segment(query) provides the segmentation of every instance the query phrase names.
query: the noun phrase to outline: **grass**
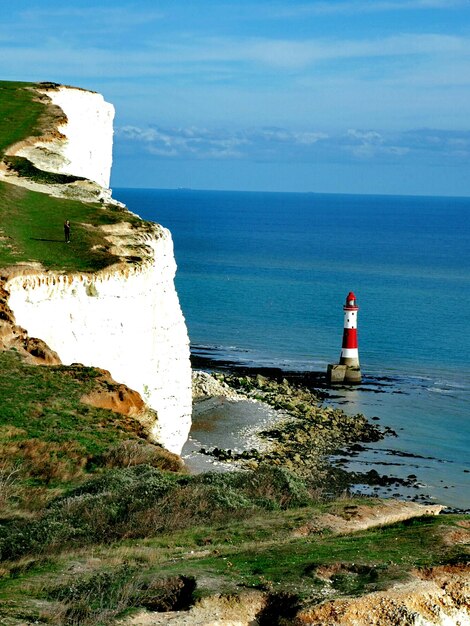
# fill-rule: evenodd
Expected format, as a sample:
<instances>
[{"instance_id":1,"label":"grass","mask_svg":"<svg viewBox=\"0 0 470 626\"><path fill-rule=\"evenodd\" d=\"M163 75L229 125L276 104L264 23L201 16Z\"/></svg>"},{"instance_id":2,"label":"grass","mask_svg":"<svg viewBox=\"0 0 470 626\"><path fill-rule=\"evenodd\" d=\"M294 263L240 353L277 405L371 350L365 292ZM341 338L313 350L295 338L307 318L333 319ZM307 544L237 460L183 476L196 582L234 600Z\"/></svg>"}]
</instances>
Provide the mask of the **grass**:
<instances>
[{"instance_id":1,"label":"grass","mask_svg":"<svg viewBox=\"0 0 470 626\"><path fill-rule=\"evenodd\" d=\"M394 579L400 571L403 575L412 567L429 566L440 562L441 556L437 556L439 541L435 529L439 522L435 521L422 520L409 526L401 524L381 529L376 529L344 537L328 536L317 537L307 540L293 540L267 547L261 546L240 550L227 551L222 559L208 559L199 563L198 567L210 567L220 574L226 574L228 567L223 558L229 559L231 576L239 578L240 584L273 588L282 584L284 589L308 592L320 566L342 563L349 567L361 565L370 568L381 564L383 583L390 581L390 572ZM364 584L368 583L369 576L364 572ZM185 566L183 570L192 571L192 566ZM303 580L305 576L310 578L305 584ZM374 587L378 580L375 576Z\"/></svg>"},{"instance_id":2,"label":"grass","mask_svg":"<svg viewBox=\"0 0 470 626\"><path fill-rule=\"evenodd\" d=\"M456 522L464 517L454 516L424 518L343 536L336 536L324 531L305 538L294 538L292 534L296 521L319 518L319 507L308 507L303 511L293 510L260 517L256 515L245 520L219 527L215 533L208 528L193 531L193 543L188 536L164 536L158 543L161 549L165 544L183 546L178 555L167 549L163 560L154 565L164 575L179 573L207 579L221 578L225 580L227 594L237 587L258 588L269 590L281 588L285 591L293 591L305 597L324 585L320 578L321 568L342 565L340 576L349 573L356 579L356 593L384 588L394 581L406 578L414 567L428 567L468 559L468 546L457 549L446 544L444 540L444 531L455 526ZM206 547L209 553L201 552L200 539L204 534L212 540ZM269 536L253 535L253 526L263 525ZM199 557L185 558L192 551L200 553ZM341 580L333 583L341 594ZM145 545L149 550L155 543L149 539ZM237 538L232 537L232 528L236 529Z\"/></svg>"},{"instance_id":3,"label":"grass","mask_svg":"<svg viewBox=\"0 0 470 626\"><path fill-rule=\"evenodd\" d=\"M0 469L0 482L3 486L3 501L8 493L12 495L10 504L14 513L16 504L21 508L34 508L34 497L45 489L53 495L56 489L69 488L100 467L111 467L122 458L126 458L128 463L132 462L125 445L133 440L143 448L151 448L155 450L151 459L148 449L145 457L149 463L158 456L161 449L145 442L141 425L135 419L123 416L111 411L86 405L80 401L81 396L96 388L103 374L91 367L77 366L53 366L43 367L26 365L16 351L0 352L0 455L2 462ZM161 451L162 467L168 467L168 461ZM139 456L134 449L133 455L138 462ZM52 497L45 492L46 499Z\"/></svg>"},{"instance_id":4,"label":"grass","mask_svg":"<svg viewBox=\"0 0 470 626\"><path fill-rule=\"evenodd\" d=\"M55 555L39 556L34 560L26 560L9 570L0 582L0 602L9 607L8 614L26 615L31 619L40 617L37 600L42 601L41 610L49 614L77 610L85 604L100 613L102 621L94 614L85 616L83 623L112 623L114 618L129 607L145 606L146 589L162 587L162 581L197 580L199 585L190 598L185 598L186 605L201 596L217 594L233 595L249 589L260 589L273 597L284 598L282 610L290 603L306 605L319 602L326 596L330 599L361 594L386 588L397 581L406 580L414 568L424 568L468 560L468 549L449 546L445 540L446 533L455 529L464 516L443 516L419 519L382 528L376 528L346 536L334 536L326 532L299 538L293 536L293 530L307 521L317 517L325 507L314 506L298 509L250 515L236 521L227 520L223 523L202 525L180 531L167 532L142 540L126 540L107 545L68 550ZM108 589L106 602L100 605L103 588Z\"/></svg>"},{"instance_id":5,"label":"grass","mask_svg":"<svg viewBox=\"0 0 470 626\"><path fill-rule=\"evenodd\" d=\"M122 221L132 221L132 216L122 210L110 208L104 209L96 204L56 198L20 187L0 182L0 207L1 229L3 236L0 240L0 267L22 262L40 262L47 270L74 271L96 271L120 260L108 251L109 246L98 226L113 224ZM71 245L65 245L63 227L64 219L70 219L72 226Z\"/></svg>"},{"instance_id":6,"label":"grass","mask_svg":"<svg viewBox=\"0 0 470 626\"><path fill-rule=\"evenodd\" d=\"M9 146L30 136L40 136L51 122L51 117L48 113L48 109L44 101L39 99L35 88L39 85L35 83L0 81L0 157L2 157Z\"/></svg>"},{"instance_id":7,"label":"grass","mask_svg":"<svg viewBox=\"0 0 470 626\"><path fill-rule=\"evenodd\" d=\"M8 429L14 428L27 433L31 439L40 439L52 443L61 443L73 441L82 448L84 453L88 456L103 452L120 437L117 433L125 432L121 417L111 411L91 407L80 402L80 397L93 389L100 372L94 368L82 366L58 366L40 367L24 364L15 351L0 352L0 400L2 408L0 419L0 427ZM14 441L18 436L8 437L8 441ZM115 428L107 429L109 424L114 424ZM133 427L138 430L137 422Z\"/></svg>"}]
</instances>

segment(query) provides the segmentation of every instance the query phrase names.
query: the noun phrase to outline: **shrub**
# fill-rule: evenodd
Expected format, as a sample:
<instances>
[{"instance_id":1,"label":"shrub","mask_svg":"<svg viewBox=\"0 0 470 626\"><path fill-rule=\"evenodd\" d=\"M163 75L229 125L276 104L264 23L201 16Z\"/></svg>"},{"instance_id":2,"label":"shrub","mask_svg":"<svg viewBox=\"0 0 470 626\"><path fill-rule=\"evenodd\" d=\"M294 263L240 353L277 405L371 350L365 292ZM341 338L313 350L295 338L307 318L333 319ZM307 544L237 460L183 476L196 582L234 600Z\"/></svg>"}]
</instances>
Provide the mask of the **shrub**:
<instances>
[{"instance_id":1,"label":"shrub","mask_svg":"<svg viewBox=\"0 0 470 626\"><path fill-rule=\"evenodd\" d=\"M194 577L178 576L145 580L136 569L125 564L115 570L98 572L50 589L45 593L48 599L57 601L62 605L54 617L56 622L67 626L104 624L113 622L113 618L127 608L141 606L150 610L162 612L188 609L193 602L193 594L196 588L196 583Z\"/></svg>"},{"instance_id":2,"label":"shrub","mask_svg":"<svg viewBox=\"0 0 470 626\"><path fill-rule=\"evenodd\" d=\"M305 506L312 502L304 481L284 469L265 466L256 471L227 473L212 473L196 476L187 476L163 472L146 464L132 467L110 470L51 502L42 518L33 522L13 522L0 530L0 559L13 558L31 551L35 552L63 547L70 543L81 544L112 541L119 538L152 536L159 532L188 528L196 525L224 522L245 516L247 511L259 509L271 510Z\"/></svg>"},{"instance_id":3,"label":"shrub","mask_svg":"<svg viewBox=\"0 0 470 626\"><path fill-rule=\"evenodd\" d=\"M63 546L70 542L81 543L107 541L127 535L141 536L141 530L135 526L134 516L136 511L154 508L167 492L175 488L176 484L172 474L165 474L148 466L137 466L122 470L113 470L52 501L41 518L33 522L23 521L15 521L0 528L0 560L11 559L31 551L35 552Z\"/></svg>"},{"instance_id":4,"label":"shrub","mask_svg":"<svg viewBox=\"0 0 470 626\"><path fill-rule=\"evenodd\" d=\"M178 472L182 470L184 466L183 462L180 457L166 450L160 446L139 440L131 440L133 439L120 442L106 451L98 461L98 464L108 468L116 468L129 467L144 464L164 470Z\"/></svg>"},{"instance_id":5,"label":"shrub","mask_svg":"<svg viewBox=\"0 0 470 626\"><path fill-rule=\"evenodd\" d=\"M6 462L0 463L0 510L2 510L8 503L10 499L16 492L16 483L18 476L19 468L15 467L10 467Z\"/></svg>"},{"instance_id":6,"label":"shrub","mask_svg":"<svg viewBox=\"0 0 470 626\"><path fill-rule=\"evenodd\" d=\"M169 493L161 503L161 514L165 528L184 528L203 523L208 523L244 515L247 509L254 508L252 503L244 494L226 486L202 485L196 482L192 482L187 485Z\"/></svg>"},{"instance_id":7,"label":"shrub","mask_svg":"<svg viewBox=\"0 0 470 626\"><path fill-rule=\"evenodd\" d=\"M68 626L91 626L97 624L107 624L118 614L133 604L134 598L138 595L139 581L134 570L125 564L118 569L110 572L102 571L66 584L50 589L46 595L47 599L59 601L61 607L55 611L54 618L55 623Z\"/></svg>"},{"instance_id":8,"label":"shrub","mask_svg":"<svg viewBox=\"0 0 470 626\"><path fill-rule=\"evenodd\" d=\"M264 464L255 471L226 473L210 473L197 476L195 480L200 483L213 485L228 490L236 490L250 500L253 505L271 510L277 508L283 509L306 506L313 501L305 481L288 470L281 467L275 467Z\"/></svg>"},{"instance_id":9,"label":"shrub","mask_svg":"<svg viewBox=\"0 0 470 626\"><path fill-rule=\"evenodd\" d=\"M154 487L157 482L162 490L176 482L172 475L164 473L155 468L145 465L139 465L133 467L109 470L105 472L101 475L93 478L77 488L71 490L64 496L55 500L50 507L61 506L61 501L67 498L73 498L85 494L112 494L116 497L120 496L126 496L131 497L134 490L138 489L142 495L145 490L145 486L152 483Z\"/></svg>"},{"instance_id":10,"label":"shrub","mask_svg":"<svg viewBox=\"0 0 470 626\"><path fill-rule=\"evenodd\" d=\"M196 581L194 577L190 576L177 576L166 579L156 579L147 584L142 585L138 598L136 598L136 602L148 610L162 612L187 610L193 603L193 595L196 588Z\"/></svg>"},{"instance_id":11,"label":"shrub","mask_svg":"<svg viewBox=\"0 0 470 626\"><path fill-rule=\"evenodd\" d=\"M302 479L291 472L283 468L264 465L258 471L250 473L245 488L249 495L261 506L265 503L270 503L269 507L277 504L282 509L307 506L312 500L306 485Z\"/></svg>"}]
</instances>

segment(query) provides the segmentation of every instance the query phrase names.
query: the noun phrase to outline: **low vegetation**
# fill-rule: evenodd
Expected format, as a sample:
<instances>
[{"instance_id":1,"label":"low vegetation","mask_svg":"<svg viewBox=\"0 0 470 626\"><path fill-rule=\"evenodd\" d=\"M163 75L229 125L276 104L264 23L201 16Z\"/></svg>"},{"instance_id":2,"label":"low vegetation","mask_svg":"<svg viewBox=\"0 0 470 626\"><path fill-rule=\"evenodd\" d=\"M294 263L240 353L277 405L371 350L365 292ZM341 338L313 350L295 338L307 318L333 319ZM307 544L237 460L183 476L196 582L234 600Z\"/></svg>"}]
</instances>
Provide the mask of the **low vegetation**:
<instances>
[{"instance_id":1,"label":"low vegetation","mask_svg":"<svg viewBox=\"0 0 470 626\"><path fill-rule=\"evenodd\" d=\"M329 511L354 506L355 500L347 500L342 503L310 503L302 507L265 509L262 504L232 493L210 488L213 475L183 480L141 467L133 474L144 478L134 499L129 498L130 488L121 486L129 477L129 472L117 472L92 482L79 491L53 501L39 521L10 525L2 532L3 577L0 581L0 600L7 615L54 624L110 624L130 608L147 608L152 611L185 610L203 596L217 594L232 596L251 590L263 591L269 600L266 611L278 606L277 615L269 623L274 625L291 610L330 599L381 590L398 581L406 580L413 569L465 562L469 551L449 546L445 539L449 532L456 530L462 518L450 516L421 519L344 536L335 536L322 526L322 515ZM106 527L110 517L121 518L123 536L117 540L115 523L107 534ZM316 531L304 537L296 531L314 519L317 523ZM245 482L257 481L255 472L246 474ZM12 546L21 547L22 556L13 557ZM99 530L86 536L92 526ZM47 541L55 534L55 541Z\"/></svg>"},{"instance_id":2,"label":"low vegetation","mask_svg":"<svg viewBox=\"0 0 470 626\"><path fill-rule=\"evenodd\" d=\"M465 562L468 558L468 546L448 542L449 533L458 532L464 516L438 516L341 536L334 534L326 521L328 516L350 519L361 506L374 507L376 499L332 495L330 486L321 487L313 476L300 476L283 467L262 463L255 470L187 475L174 456L144 440L140 425L134 419L83 404L80 399L101 382L101 371L79 365L43 367L26 365L15 351L0 353L1 450L0 483L0 613L11 624L22 624L26 621L54 624L111 624L132 609L145 608L152 611L185 610L203 596L221 594L230 597L253 589L263 592L267 599L259 624L286 624L300 606L308 606L329 598L349 596L386 588L398 580L405 580L413 569Z\"/></svg>"},{"instance_id":3,"label":"low vegetation","mask_svg":"<svg viewBox=\"0 0 470 626\"><path fill-rule=\"evenodd\" d=\"M168 469L180 469L180 464L175 456L145 441L142 425L136 419L84 404L80 399L101 383L102 375L100 370L79 365L42 367L25 364L15 350L0 353L0 503L0 513L12 515L42 507L47 499L66 486L74 485L101 468L125 464L132 465L144 459L146 463Z\"/></svg>"}]
</instances>

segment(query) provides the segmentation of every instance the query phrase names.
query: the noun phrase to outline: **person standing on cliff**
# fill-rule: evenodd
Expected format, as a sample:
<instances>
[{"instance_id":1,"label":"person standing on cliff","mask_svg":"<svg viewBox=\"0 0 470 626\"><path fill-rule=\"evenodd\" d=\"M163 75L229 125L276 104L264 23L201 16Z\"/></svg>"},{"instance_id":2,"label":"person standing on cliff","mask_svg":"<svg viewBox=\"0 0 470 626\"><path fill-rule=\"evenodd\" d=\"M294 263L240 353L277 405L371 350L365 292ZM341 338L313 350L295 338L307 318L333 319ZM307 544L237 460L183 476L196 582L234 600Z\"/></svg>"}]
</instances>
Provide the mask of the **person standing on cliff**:
<instances>
[{"instance_id":1,"label":"person standing on cliff","mask_svg":"<svg viewBox=\"0 0 470 626\"><path fill-rule=\"evenodd\" d=\"M70 243L70 230L71 232L70 221L68 220L66 220L64 224L64 229L65 241L66 243Z\"/></svg>"}]
</instances>

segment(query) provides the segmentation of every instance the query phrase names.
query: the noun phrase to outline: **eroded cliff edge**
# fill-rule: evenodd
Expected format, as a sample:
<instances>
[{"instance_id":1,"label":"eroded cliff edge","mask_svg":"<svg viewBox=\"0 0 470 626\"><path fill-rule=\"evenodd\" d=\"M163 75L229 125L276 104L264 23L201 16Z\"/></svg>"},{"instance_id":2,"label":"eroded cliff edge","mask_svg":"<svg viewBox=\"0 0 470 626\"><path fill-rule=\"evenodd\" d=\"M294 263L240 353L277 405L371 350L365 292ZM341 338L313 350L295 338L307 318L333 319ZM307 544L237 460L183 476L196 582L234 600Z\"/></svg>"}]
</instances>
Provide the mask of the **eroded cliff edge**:
<instances>
[{"instance_id":1,"label":"eroded cliff edge","mask_svg":"<svg viewBox=\"0 0 470 626\"><path fill-rule=\"evenodd\" d=\"M77 362L109 370L114 379L138 391L149 406L156 411L157 417L151 429L151 437L170 450L179 453L189 433L191 414L191 375L188 334L174 285L175 265L171 235L167 229L140 219L111 198L109 184L111 165L114 108L101 95L80 89L55 85L31 87L50 113L48 126L42 134L15 143L6 150L6 163L1 163L0 182L33 192L83 202L97 212L115 208L119 215L100 224L72 223L72 229L97 242L91 249L92 254L100 253L100 268L93 271L64 270L48 267L30 255L2 270L3 284L15 322L26 330L29 336L41 339L67 364ZM21 176L11 164L25 163L41 176ZM44 172L60 175L59 182L48 180ZM42 240L39 232L29 239ZM51 241L49 246L57 246L59 242Z\"/></svg>"}]
</instances>

